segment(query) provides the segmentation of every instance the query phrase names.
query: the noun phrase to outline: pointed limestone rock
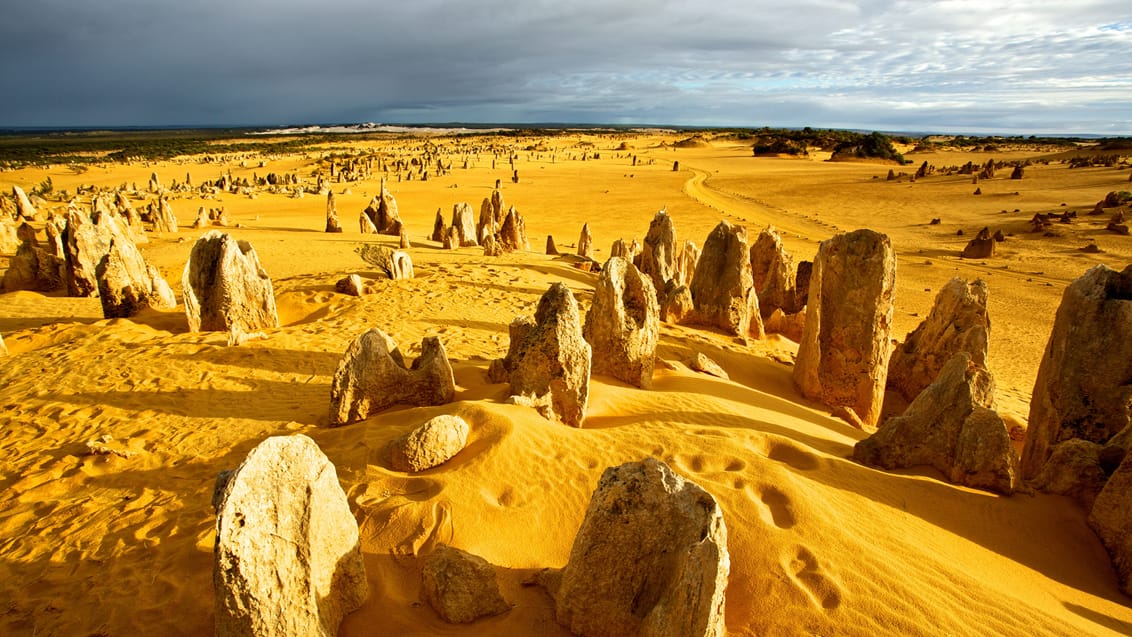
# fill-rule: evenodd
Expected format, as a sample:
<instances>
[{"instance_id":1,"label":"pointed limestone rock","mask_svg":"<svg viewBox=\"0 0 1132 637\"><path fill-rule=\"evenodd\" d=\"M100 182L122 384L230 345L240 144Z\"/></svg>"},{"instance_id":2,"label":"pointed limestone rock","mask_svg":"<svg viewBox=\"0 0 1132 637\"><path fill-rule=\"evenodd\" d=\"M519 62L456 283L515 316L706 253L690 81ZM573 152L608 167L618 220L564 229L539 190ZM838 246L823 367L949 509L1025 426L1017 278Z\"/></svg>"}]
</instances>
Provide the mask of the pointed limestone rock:
<instances>
[{"instance_id":1,"label":"pointed limestone rock","mask_svg":"<svg viewBox=\"0 0 1132 637\"><path fill-rule=\"evenodd\" d=\"M171 205L168 199L164 197L160 197L158 201L154 206L153 221L155 232L167 232L174 233L178 232L178 221L174 213Z\"/></svg>"},{"instance_id":2,"label":"pointed limestone rock","mask_svg":"<svg viewBox=\"0 0 1132 637\"><path fill-rule=\"evenodd\" d=\"M795 280L796 272L792 257L784 249L781 238L773 226L769 226L761 232L750 248L750 255L754 287L758 296L761 316L765 320L777 309L781 309L786 315L795 313L802 308L795 307Z\"/></svg>"},{"instance_id":3,"label":"pointed limestone rock","mask_svg":"<svg viewBox=\"0 0 1132 637\"><path fill-rule=\"evenodd\" d=\"M327 199L326 218L325 233L342 233L343 229L339 220L336 208L335 196L333 192L328 192Z\"/></svg>"},{"instance_id":4,"label":"pointed limestone rock","mask_svg":"<svg viewBox=\"0 0 1132 637\"><path fill-rule=\"evenodd\" d=\"M592 373L609 375L629 384L645 389L651 387L659 330L659 309L652 283L627 259L613 256L604 265L595 287L592 305L587 316L583 332L592 349Z\"/></svg>"},{"instance_id":5,"label":"pointed limestone rock","mask_svg":"<svg viewBox=\"0 0 1132 637\"><path fill-rule=\"evenodd\" d=\"M194 222L190 227L194 229L201 229L209 227L211 224L211 219L205 207L199 207L197 216Z\"/></svg>"},{"instance_id":6,"label":"pointed limestone rock","mask_svg":"<svg viewBox=\"0 0 1132 637\"><path fill-rule=\"evenodd\" d=\"M255 251L247 241L238 241L226 233L212 230L202 235L194 245L183 274L182 283L185 305L190 331L238 331L248 333L280 326L271 281L261 266Z\"/></svg>"},{"instance_id":7,"label":"pointed limestone rock","mask_svg":"<svg viewBox=\"0 0 1132 637\"><path fill-rule=\"evenodd\" d=\"M759 311L758 300L754 290L745 228L741 226L732 226L728 221L721 221L708 236L689 288L694 306L694 311L689 319L692 323L716 327L736 336L762 338L765 334Z\"/></svg>"},{"instance_id":8,"label":"pointed limestone rock","mask_svg":"<svg viewBox=\"0 0 1132 637\"><path fill-rule=\"evenodd\" d=\"M361 234L378 234L377 229L374 225L371 218L366 211L361 211L359 218L359 229Z\"/></svg>"},{"instance_id":9,"label":"pointed limestone rock","mask_svg":"<svg viewBox=\"0 0 1132 637\"><path fill-rule=\"evenodd\" d=\"M648 635L656 637L722 637L727 633L724 621L725 594L730 568L726 528L720 507L706 490L674 473L669 467L654 457L606 469L592 497L566 566L559 572L546 573L542 578L555 601L557 622L575 634L590 637L616 637L630 635Z\"/></svg>"},{"instance_id":10,"label":"pointed limestone rock","mask_svg":"<svg viewBox=\"0 0 1132 637\"><path fill-rule=\"evenodd\" d=\"M1063 295L1039 369L1030 404L1029 425L1022 463L1024 478L1031 479L1041 473L1056 444L1075 438L1105 445L1132 423L1129 407L1132 402L1132 265L1119 272L1104 265L1096 265L1067 287Z\"/></svg>"},{"instance_id":11,"label":"pointed limestone rock","mask_svg":"<svg viewBox=\"0 0 1132 637\"><path fill-rule=\"evenodd\" d=\"M889 469L905 468L923 465L933 466L954 483L1010 494L1015 490L1019 478L1018 463L1006 425L993 409L994 379L986 369L976 364L966 352L959 352L949 359L933 383L923 390L902 415L888 419L872 436L857 443L853 457L864 464Z\"/></svg>"},{"instance_id":12,"label":"pointed limestone rock","mask_svg":"<svg viewBox=\"0 0 1132 637\"><path fill-rule=\"evenodd\" d=\"M937 295L930 314L892 353L888 369L887 385L901 393L906 400L912 400L937 377L944 364L957 352L968 352L974 365L986 368L990 323L987 313L988 287L981 279L970 283L955 277L945 285Z\"/></svg>"},{"instance_id":13,"label":"pointed limestone rock","mask_svg":"<svg viewBox=\"0 0 1132 637\"><path fill-rule=\"evenodd\" d=\"M700 250L692 240L686 240L677 263L676 276L674 282L677 287L690 285L694 275L701 254Z\"/></svg>"},{"instance_id":14,"label":"pointed limestone rock","mask_svg":"<svg viewBox=\"0 0 1132 637\"><path fill-rule=\"evenodd\" d=\"M584 340L578 305L568 287L559 282L552 285L540 299L533 326L524 332L521 343L511 345L509 376L513 402L534 407L546 418L560 421L570 426L581 427L585 417L591 369L591 346Z\"/></svg>"},{"instance_id":15,"label":"pointed limestone rock","mask_svg":"<svg viewBox=\"0 0 1132 637\"><path fill-rule=\"evenodd\" d=\"M525 225L525 220L513 205L505 215L499 229L498 240L503 250L507 252L524 251L530 251Z\"/></svg>"},{"instance_id":16,"label":"pointed limestone rock","mask_svg":"<svg viewBox=\"0 0 1132 637\"><path fill-rule=\"evenodd\" d=\"M144 308L171 309L176 306L176 299L170 287L154 266L148 265L130 238L128 228L115 218L111 217L110 225L115 226L115 233L107 253L96 266L96 275L100 300L105 318L124 318L134 316Z\"/></svg>"},{"instance_id":17,"label":"pointed limestone rock","mask_svg":"<svg viewBox=\"0 0 1132 637\"><path fill-rule=\"evenodd\" d=\"M793 372L793 381L805 396L830 406L851 408L866 425L875 426L880 415L890 353L890 330L894 308L895 254L888 236L869 230L841 234L821 243L814 265L804 330Z\"/></svg>"},{"instance_id":18,"label":"pointed limestone rock","mask_svg":"<svg viewBox=\"0 0 1132 637\"><path fill-rule=\"evenodd\" d=\"M472 207L467 202L461 202L454 205L451 220L451 226L456 229L458 239L460 247L478 246L474 213Z\"/></svg>"},{"instance_id":19,"label":"pointed limestone rock","mask_svg":"<svg viewBox=\"0 0 1132 637\"><path fill-rule=\"evenodd\" d=\"M580 234L577 251L578 255L592 260L593 250L593 238L589 228L588 223L584 224Z\"/></svg>"},{"instance_id":20,"label":"pointed limestone rock","mask_svg":"<svg viewBox=\"0 0 1132 637\"><path fill-rule=\"evenodd\" d=\"M452 400L455 390L453 372L442 343L437 337L427 337L422 340L420 357L409 368L392 337L373 327L353 341L339 363L332 382L329 415L330 426L336 426L360 421L394 404L402 404L422 406L444 404Z\"/></svg>"},{"instance_id":21,"label":"pointed limestone rock","mask_svg":"<svg viewBox=\"0 0 1132 637\"><path fill-rule=\"evenodd\" d=\"M443 242L447 234L447 227L445 224L443 215L440 209L438 209L435 217L433 230L430 239L437 242Z\"/></svg>"},{"instance_id":22,"label":"pointed limestone rock","mask_svg":"<svg viewBox=\"0 0 1132 637\"><path fill-rule=\"evenodd\" d=\"M476 225L476 235L479 242L483 243L487 236L493 235L497 233L500 221L497 221L492 203L489 198L484 198L481 204L481 208L478 221ZM443 219L438 211L438 222L443 225Z\"/></svg>"},{"instance_id":23,"label":"pointed limestone rock","mask_svg":"<svg viewBox=\"0 0 1132 637\"><path fill-rule=\"evenodd\" d=\"M643 250L641 254L641 271L649 277L653 284L654 289L659 293L664 291L668 282L677 278L678 265L677 256L678 242L673 222L665 208L655 214L644 240Z\"/></svg>"},{"instance_id":24,"label":"pointed limestone rock","mask_svg":"<svg viewBox=\"0 0 1132 637\"><path fill-rule=\"evenodd\" d=\"M18 216L27 221L38 221L38 214L25 192L20 186L13 185L13 197L15 197Z\"/></svg>"},{"instance_id":25,"label":"pointed limestone rock","mask_svg":"<svg viewBox=\"0 0 1132 637\"><path fill-rule=\"evenodd\" d=\"M560 254L557 249L552 235L548 235L547 238L545 252L547 255L551 255L556 256Z\"/></svg>"},{"instance_id":26,"label":"pointed limestone rock","mask_svg":"<svg viewBox=\"0 0 1132 637\"><path fill-rule=\"evenodd\" d=\"M344 616L360 607L369 594L357 526L333 466L311 438L297 435L270 437L254 448L236 470L220 474L213 500L217 511L213 577L215 596L215 634L219 637L280 637L299 635L334 637Z\"/></svg>"}]
</instances>

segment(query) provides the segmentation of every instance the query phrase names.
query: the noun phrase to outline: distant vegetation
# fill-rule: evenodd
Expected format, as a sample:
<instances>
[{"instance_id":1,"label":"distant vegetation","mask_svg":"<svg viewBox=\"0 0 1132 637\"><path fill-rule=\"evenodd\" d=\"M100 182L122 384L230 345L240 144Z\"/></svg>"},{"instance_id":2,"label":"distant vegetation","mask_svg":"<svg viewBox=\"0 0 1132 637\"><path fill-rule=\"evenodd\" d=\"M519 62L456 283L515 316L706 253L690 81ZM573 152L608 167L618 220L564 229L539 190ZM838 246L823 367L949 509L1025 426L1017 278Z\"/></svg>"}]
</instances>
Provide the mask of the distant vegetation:
<instances>
[{"instance_id":1,"label":"distant vegetation","mask_svg":"<svg viewBox=\"0 0 1132 637\"><path fill-rule=\"evenodd\" d=\"M70 132L0 135L0 166L9 167L49 164L84 164L104 161L147 160L162 160L185 155L238 153L243 152L277 153L298 152L317 144L333 141L335 137L323 134L309 135L264 136L253 141L248 138L249 130L197 130L129 131L124 132L106 131L79 133Z\"/></svg>"},{"instance_id":2,"label":"distant vegetation","mask_svg":"<svg viewBox=\"0 0 1132 637\"><path fill-rule=\"evenodd\" d=\"M902 154L896 150L890 138L879 132L873 132L857 140L844 142L835 147L832 159L847 158L877 159L894 161L900 164L907 163Z\"/></svg>"},{"instance_id":3,"label":"distant vegetation","mask_svg":"<svg viewBox=\"0 0 1132 637\"><path fill-rule=\"evenodd\" d=\"M280 154L302 152L317 148L319 152L343 151L349 149L330 145L388 135L315 133L294 135L251 135L254 129L174 129L70 132L0 132L0 167L11 168L28 165L67 164L77 171L92 163L134 160L153 161L200 154L220 155L242 153ZM915 146L915 150L928 152L944 148L997 152L1006 148L1032 147L1043 152L1062 149L1065 155L1056 157L1077 166L1111 165L1132 150L1132 138L1100 138L938 135L912 136L816 128L788 129L763 127L759 128L679 129L692 137L685 142L692 143L704 138L750 142L754 155L781 155L804 156L815 150L834 153L843 158L879 159L907 163L893 143ZM518 138L550 138L575 133L625 135L632 127L515 125L511 130L469 130L455 136L460 138L486 136Z\"/></svg>"}]
</instances>

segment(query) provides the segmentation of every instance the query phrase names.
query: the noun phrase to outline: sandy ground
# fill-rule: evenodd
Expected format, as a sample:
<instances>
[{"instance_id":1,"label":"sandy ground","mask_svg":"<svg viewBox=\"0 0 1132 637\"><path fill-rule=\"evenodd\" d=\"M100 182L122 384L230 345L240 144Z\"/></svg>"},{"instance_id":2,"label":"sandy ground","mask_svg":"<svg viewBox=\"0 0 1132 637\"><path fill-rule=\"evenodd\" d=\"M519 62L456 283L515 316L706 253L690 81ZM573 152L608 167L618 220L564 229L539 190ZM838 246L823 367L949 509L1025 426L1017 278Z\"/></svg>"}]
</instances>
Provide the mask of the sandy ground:
<instances>
[{"instance_id":1,"label":"sandy ground","mask_svg":"<svg viewBox=\"0 0 1132 637\"><path fill-rule=\"evenodd\" d=\"M1082 511L1066 498L1025 493L1006 498L946 484L931 470L884 473L848 461L853 444L864 435L798 395L789 379L796 344L777 336L747 344L709 330L664 325L659 353L672 369L660 369L649 392L595 376L585 429L546 422L529 409L503 404L507 387L486 382L487 363L507 350L507 325L556 280L568 283L586 311L596 277L541 253L548 233L565 252L588 221L603 260L615 238L642 238L656 209L667 206L679 234L700 244L721 217L745 224L752 236L772 222L798 259L812 259L818 242L839 231L869 227L889 233L898 252L896 339L915 327L949 277L984 278L991 286L991 366L998 383L999 407L1010 422L1023 425L1038 364L1063 287L1097 262L1122 269L1132 258L1132 240L1103 232L1104 217L1083 217L1051 238L1026 232L1033 213L1076 209L1083 215L1110 190L1127 190L1128 170L1033 165L1022 181L984 180L978 197L968 176L886 182L887 165L750 157L748 147L724 140L695 150L657 146L677 138L640 135L629 152L613 150L625 137L550 138L543 153L518 151L519 184L512 184L505 157L493 171L489 153L441 178L389 183L410 233L416 280L377 283L378 293L360 299L334 293L334 282L349 273L377 277L352 251L362 241L395 245L396 238L357 235L356 215L378 188L377 181L333 185L346 234L323 234L325 198L223 195L221 201L173 200L182 232L152 237L141 249L180 294L180 275L197 232L188 228L199 206L224 206L236 224L229 232L252 243L274 282L283 327L268 331L268 339L229 349L222 334L189 334L182 309L103 321L98 301L19 291L0 295L0 330L12 355L0 362L0 611L0 633L11 635L209 634L212 630L213 483L218 471L235 467L252 447L270 434L309 434L332 460L359 523L372 596L344 621L341 635L562 635L547 595L522 583L541 568L562 566L602 469L653 454L712 493L723 507L732 559L725 618L731 635L1115 635L1132 633L1132 609ZM391 409L357 425L326 429L330 379L346 344L371 326L386 330L413 356L423 336L439 335L452 359L458 387L455 402L437 407ZM494 564L512 612L465 626L447 626L419 598L420 557L439 541L470 550ZM499 177L506 201L524 214L533 252L486 259L477 247L448 252L427 239L437 207L448 217L458 200L478 206ZM94 167L80 175L64 167L0 173L0 188L32 187L49 174L58 188L145 182L153 169L165 180L294 171L309 175L315 155L271 158L266 168L196 162ZM442 412L462 415L473 427L468 448L442 467L411 476L390 470L385 448L389 441ZM982 225L1012 234L993 260L964 262L957 253ZM681 363L693 350L705 352L730 372L730 382L698 374ZM909 157L941 166L983 161L991 155L951 152ZM84 442L107 434L116 439L121 455L88 455ZM388 153L415 148L416 141L357 142ZM602 159L581 161L582 150L601 151ZM1093 238L1104 253L1079 252Z\"/></svg>"}]
</instances>

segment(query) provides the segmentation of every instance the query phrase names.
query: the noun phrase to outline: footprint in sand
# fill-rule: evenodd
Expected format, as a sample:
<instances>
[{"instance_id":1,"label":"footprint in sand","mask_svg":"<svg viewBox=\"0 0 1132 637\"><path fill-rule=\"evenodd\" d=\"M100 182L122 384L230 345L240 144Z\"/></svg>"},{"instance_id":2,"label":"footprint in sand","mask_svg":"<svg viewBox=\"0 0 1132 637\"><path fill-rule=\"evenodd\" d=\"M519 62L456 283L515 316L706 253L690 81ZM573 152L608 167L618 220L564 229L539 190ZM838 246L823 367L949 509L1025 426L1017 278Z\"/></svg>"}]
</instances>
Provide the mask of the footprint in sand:
<instances>
[{"instance_id":1,"label":"footprint in sand","mask_svg":"<svg viewBox=\"0 0 1132 637\"><path fill-rule=\"evenodd\" d=\"M732 456L710 456L678 454L672 457L672 463L677 469L693 473L719 473L740 471L746 468L747 464L745 460Z\"/></svg>"},{"instance_id":2,"label":"footprint in sand","mask_svg":"<svg viewBox=\"0 0 1132 637\"><path fill-rule=\"evenodd\" d=\"M831 610L840 606L842 599L840 588L828 577L824 574L814 554L807 547L799 546L796 550L794 557L783 564L787 572L798 587L806 593L815 605L827 610Z\"/></svg>"},{"instance_id":3,"label":"footprint in sand","mask_svg":"<svg viewBox=\"0 0 1132 637\"><path fill-rule=\"evenodd\" d=\"M819 465L819 459L813 454L788 444L779 442L770 444L768 452L768 458L783 463L796 469L805 471L817 469Z\"/></svg>"},{"instance_id":4,"label":"footprint in sand","mask_svg":"<svg viewBox=\"0 0 1132 637\"><path fill-rule=\"evenodd\" d=\"M792 528L797 523L797 519L791 498L775 486L763 486L760 491L759 498L766 507L771 519L770 520L777 528L786 529Z\"/></svg>"}]
</instances>

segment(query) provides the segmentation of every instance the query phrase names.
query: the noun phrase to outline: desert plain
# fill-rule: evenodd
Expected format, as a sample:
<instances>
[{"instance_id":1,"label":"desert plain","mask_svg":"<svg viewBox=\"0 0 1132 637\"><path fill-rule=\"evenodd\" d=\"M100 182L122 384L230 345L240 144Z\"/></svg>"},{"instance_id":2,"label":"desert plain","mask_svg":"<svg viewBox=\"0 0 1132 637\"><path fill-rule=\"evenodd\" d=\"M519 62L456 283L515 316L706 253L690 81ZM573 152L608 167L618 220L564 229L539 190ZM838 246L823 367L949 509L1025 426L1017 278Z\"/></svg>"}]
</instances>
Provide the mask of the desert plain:
<instances>
[{"instance_id":1,"label":"desert plain","mask_svg":"<svg viewBox=\"0 0 1132 637\"><path fill-rule=\"evenodd\" d=\"M199 207L224 208L232 236L251 242L272 282L282 325L236 347L221 332L190 333L183 308L104 320L99 300L24 290L0 294L0 330L9 353L0 360L0 633L8 635L199 635L213 632L214 483L268 436L303 433L332 460L359 528L370 593L364 605L344 619L340 635L567 635L545 590L528 584L540 570L564 566L594 487L605 468L653 456L707 490L723 508L730 558L725 620L729 635L1123 635L1132 633L1132 599L1121 592L1107 553L1074 500L1024 489L1008 497L950 484L932 468L880 471L852 461L853 444L868 435L799 393L790 377L799 344L777 334L745 340L703 327L662 323L653 386L645 391L596 374L583 428L550 422L528 407L506 404L507 386L487 380L488 365L507 352L509 322L530 313L551 283L564 282L587 311L598 275L542 250L550 234L563 254L574 252L583 223L593 232L596 261L604 262L615 239L642 240L656 211L666 208L680 238L700 244L720 219L746 227L750 239L772 224L796 260L813 260L820 240L864 227L888 234L898 258L892 338L899 341L927 315L938 290L954 276L989 284L990 368L996 379L996 405L1021 452L1035 377L1064 287L1098 263L1120 270L1132 261L1132 238L1104 231L1109 217L1086 214L1110 191L1130 190L1128 164L1070 167L1066 160L1089 147L903 148L908 166L872 161L832 162L819 150L806 157L753 157L749 141L707 132L688 144L684 131L644 130L512 136L387 135L337 139L294 153L216 153L161 160L23 167L0 172L0 192L31 190L50 176L55 192L138 184L134 205L143 208L152 172L166 184L279 174L326 175L329 157L415 157L427 143L453 166L446 174L408 180L387 176L412 246L413 280L385 280L354 251L362 243L398 246L398 237L359 233L355 217L380 190L379 173L359 181L328 183L346 232L325 233L326 196L270 193L171 194L180 231L149 234L140 250L181 296L181 274L199 230L189 227ZM453 365L457 390L453 402L433 407L395 406L358 423L330 428L327 414L331 377L349 342L373 326L390 334L409 358L419 354L422 337L439 336ZM420 597L421 560L440 542L462 548L491 562L511 611L464 625L447 625ZM523 213L531 250L486 257L479 246L449 250L429 238L438 209L447 220L458 201L478 209L498 179L505 202ZM391 469L388 443L439 414L460 414L472 428L467 446L444 465L415 474ZM922 161L940 168L988 161L1030 161L1021 180L944 173L910 178ZM964 244L984 226L1006 236L991 259L960 259ZM720 363L729 380L692 371L685 362L697 351ZM334 283L352 273L367 279L372 293L357 298L337 292ZM1032 216L1078 212L1074 222L1031 233ZM884 414L897 415L908 404L890 391ZM103 439L115 451L92 454L89 442ZM48 197L40 217L67 204Z\"/></svg>"}]
</instances>

